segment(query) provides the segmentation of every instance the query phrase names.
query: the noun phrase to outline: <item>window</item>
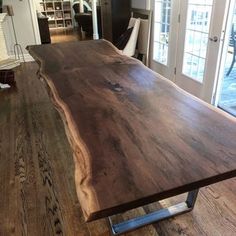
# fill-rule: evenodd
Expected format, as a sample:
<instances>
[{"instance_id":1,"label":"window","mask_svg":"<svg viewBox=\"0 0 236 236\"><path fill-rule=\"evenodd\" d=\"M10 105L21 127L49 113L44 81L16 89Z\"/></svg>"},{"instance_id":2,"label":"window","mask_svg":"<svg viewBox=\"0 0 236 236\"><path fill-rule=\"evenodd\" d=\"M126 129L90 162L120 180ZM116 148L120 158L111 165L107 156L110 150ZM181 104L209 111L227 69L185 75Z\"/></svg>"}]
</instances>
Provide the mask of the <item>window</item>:
<instances>
[{"instance_id":1,"label":"window","mask_svg":"<svg viewBox=\"0 0 236 236\"><path fill-rule=\"evenodd\" d=\"M171 5L171 0L155 0L155 10L154 41L154 60L165 65L167 65L168 61L168 54L169 44L168 46L169 39L170 25Z\"/></svg>"},{"instance_id":2,"label":"window","mask_svg":"<svg viewBox=\"0 0 236 236\"><path fill-rule=\"evenodd\" d=\"M183 74L184 74L202 83L204 77L205 65L207 53L208 40L209 36L213 0L189 0L188 7L186 30L185 42L184 55L184 61L182 70Z\"/></svg>"}]
</instances>

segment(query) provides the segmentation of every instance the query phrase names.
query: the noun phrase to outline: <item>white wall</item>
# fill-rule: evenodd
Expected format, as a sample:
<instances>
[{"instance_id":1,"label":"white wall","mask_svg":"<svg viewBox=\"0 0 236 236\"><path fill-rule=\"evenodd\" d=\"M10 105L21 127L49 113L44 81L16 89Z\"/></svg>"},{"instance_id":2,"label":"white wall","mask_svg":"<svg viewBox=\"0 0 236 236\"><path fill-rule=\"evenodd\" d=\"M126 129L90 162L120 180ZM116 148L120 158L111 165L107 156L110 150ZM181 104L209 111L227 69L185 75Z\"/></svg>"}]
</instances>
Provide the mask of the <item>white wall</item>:
<instances>
[{"instance_id":1,"label":"white wall","mask_svg":"<svg viewBox=\"0 0 236 236\"><path fill-rule=\"evenodd\" d=\"M150 8L150 1L152 0L132 0L132 8L146 9L149 10Z\"/></svg>"},{"instance_id":2,"label":"white wall","mask_svg":"<svg viewBox=\"0 0 236 236\"><path fill-rule=\"evenodd\" d=\"M3 0L3 5L11 5L13 6L14 14L13 18L14 20L18 42L22 47L24 54L28 54L27 50L24 48L29 45L37 44L39 39L37 37L34 30L30 8L31 7L30 2L30 0ZM9 55L13 55L14 54L13 47L15 42L12 27L11 21L9 16L7 16L7 27L5 31L6 33L7 46Z\"/></svg>"}]
</instances>

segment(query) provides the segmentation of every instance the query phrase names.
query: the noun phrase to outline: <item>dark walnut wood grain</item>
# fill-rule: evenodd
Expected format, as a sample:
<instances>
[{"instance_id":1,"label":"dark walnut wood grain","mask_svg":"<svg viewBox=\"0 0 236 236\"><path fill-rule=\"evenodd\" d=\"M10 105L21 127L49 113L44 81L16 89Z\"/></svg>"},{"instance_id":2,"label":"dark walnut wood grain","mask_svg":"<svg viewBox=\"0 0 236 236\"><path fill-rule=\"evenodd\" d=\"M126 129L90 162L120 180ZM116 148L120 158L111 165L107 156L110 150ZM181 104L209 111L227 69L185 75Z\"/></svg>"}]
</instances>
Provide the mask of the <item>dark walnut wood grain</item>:
<instances>
[{"instance_id":1,"label":"dark walnut wood grain","mask_svg":"<svg viewBox=\"0 0 236 236\"><path fill-rule=\"evenodd\" d=\"M122 55L107 41L95 41L77 42L49 45L32 46L28 47L29 52L40 64L40 75L45 79L54 102L64 121L68 137L74 154L75 170L75 180L78 197L86 220L90 221L114 214L155 201L214 183L236 176L236 123L234 119L181 90L169 81L161 79L153 72L136 60Z\"/></svg>"},{"instance_id":2,"label":"dark walnut wood grain","mask_svg":"<svg viewBox=\"0 0 236 236\"><path fill-rule=\"evenodd\" d=\"M76 192L74 173L74 163L71 149L65 134L62 121L50 101L43 84L37 78L36 73L39 65L31 63L24 63L15 69L16 86L8 90L0 90L0 210L0 235L24 235L43 236L54 235L77 236L111 236L108 220L102 219L85 224L81 209ZM124 236L157 236L202 235L207 236L220 235L229 236L236 235L236 206L235 202L236 196L236 178L214 184L201 189L198 198L194 211L190 213L154 224L126 234ZM183 201L186 196L180 195L175 197L156 202L144 207L140 207L112 217L114 222L119 222L125 220Z\"/></svg>"}]
</instances>

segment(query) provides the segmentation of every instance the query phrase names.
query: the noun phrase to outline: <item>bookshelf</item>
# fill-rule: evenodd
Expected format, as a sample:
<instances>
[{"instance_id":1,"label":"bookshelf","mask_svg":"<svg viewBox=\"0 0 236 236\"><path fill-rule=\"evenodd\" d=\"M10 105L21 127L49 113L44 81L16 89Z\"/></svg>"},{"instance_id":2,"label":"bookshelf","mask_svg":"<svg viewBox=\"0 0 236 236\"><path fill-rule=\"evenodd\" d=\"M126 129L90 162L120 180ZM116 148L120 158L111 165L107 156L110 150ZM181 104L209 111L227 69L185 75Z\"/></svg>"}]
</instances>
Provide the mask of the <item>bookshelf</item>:
<instances>
[{"instance_id":1,"label":"bookshelf","mask_svg":"<svg viewBox=\"0 0 236 236\"><path fill-rule=\"evenodd\" d=\"M49 29L67 28L71 28L73 27L72 14L72 10L71 3L70 1L60 0L42 0L40 3L40 7L41 13L45 15L48 19L49 25Z\"/></svg>"}]
</instances>

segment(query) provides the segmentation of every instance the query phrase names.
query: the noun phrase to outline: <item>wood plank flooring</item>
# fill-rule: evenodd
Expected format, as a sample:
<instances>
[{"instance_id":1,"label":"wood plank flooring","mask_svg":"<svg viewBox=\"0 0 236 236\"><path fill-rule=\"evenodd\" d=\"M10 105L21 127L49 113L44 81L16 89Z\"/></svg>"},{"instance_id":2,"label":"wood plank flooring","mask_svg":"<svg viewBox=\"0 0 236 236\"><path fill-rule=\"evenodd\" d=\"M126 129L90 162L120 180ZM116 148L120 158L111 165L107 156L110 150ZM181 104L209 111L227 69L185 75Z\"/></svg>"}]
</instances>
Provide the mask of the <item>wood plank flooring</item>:
<instances>
[{"instance_id":1,"label":"wood plank flooring","mask_svg":"<svg viewBox=\"0 0 236 236\"><path fill-rule=\"evenodd\" d=\"M52 29L54 30L50 30L51 39L51 43L67 42L70 41L78 41L82 39L81 33L80 33L78 29Z\"/></svg>"},{"instance_id":2,"label":"wood plank flooring","mask_svg":"<svg viewBox=\"0 0 236 236\"><path fill-rule=\"evenodd\" d=\"M16 69L16 77L17 83L16 87L9 90L0 91L0 221L0 235L28 235L32 236L59 235L73 236L84 235L106 236L110 234L107 219L85 224L75 190L74 173L74 165L72 153L66 137L62 120L52 104L42 83L37 79L36 74L38 67L35 63L27 63ZM236 235L236 179L234 178L202 189L193 212L143 228L125 235L128 236L183 235L232 236ZM164 207L176 201L176 199L168 199L158 203L134 210L116 217L116 219L125 219L149 212L157 208ZM184 199L183 195L178 197L177 201ZM108 186L113 192L112 186Z\"/></svg>"},{"instance_id":3,"label":"wood plank flooring","mask_svg":"<svg viewBox=\"0 0 236 236\"><path fill-rule=\"evenodd\" d=\"M52 44L57 43L63 42L78 41L87 40L92 39L92 36L90 36L86 35L84 39L82 36L82 34L78 28L75 28L71 29L54 29L50 31L51 38L51 42Z\"/></svg>"}]
</instances>

